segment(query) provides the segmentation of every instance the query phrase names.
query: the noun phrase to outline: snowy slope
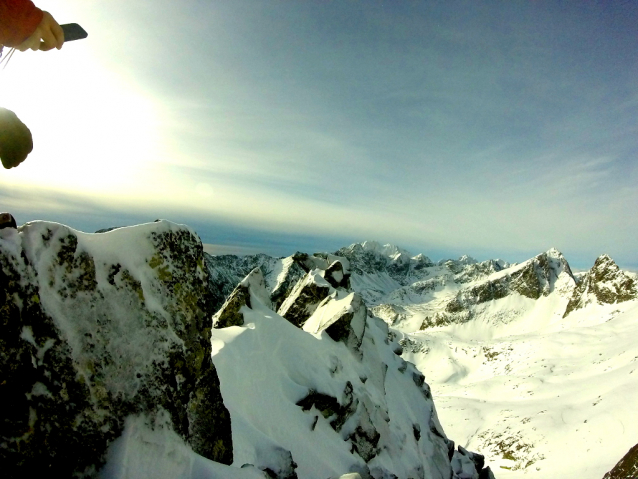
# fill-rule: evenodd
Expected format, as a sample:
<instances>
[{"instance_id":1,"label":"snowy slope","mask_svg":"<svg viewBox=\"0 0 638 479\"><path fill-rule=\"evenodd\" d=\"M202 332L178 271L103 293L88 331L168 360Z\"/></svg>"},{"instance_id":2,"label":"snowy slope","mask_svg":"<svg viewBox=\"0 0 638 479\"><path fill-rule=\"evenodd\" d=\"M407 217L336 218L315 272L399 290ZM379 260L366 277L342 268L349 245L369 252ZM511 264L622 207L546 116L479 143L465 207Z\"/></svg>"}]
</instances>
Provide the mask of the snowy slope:
<instances>
[{"instance_id":1,"label":"snowy slope","mask_svg":"<svg viewBox=\"0 0 638 479\"><path fill-rule=\"evenodd\" d=\"M431 383L442 422L464 445L485 455L499 478L524 477L552 478L557 477L601 478L635 442L638 432L638 349L634 343L638 331L638 306L632 302L621 305L610 305L572 315L569 324L556 323L542 331L472 340L468 325L456 329L444 328L408 335L413 342L403 357L415 362Z\"/></svg>"},{"instance_id":2,"label":"snowy slope","mask_svg":"<svg viewBox=\"0 0 638 479\"><path fill-rule=\"evenodd\" d=\"M532 477L553 479L557 477L600 478L637 442L638 434L638 346L634 343L638 333L638 303L635 276L621 272L609 256L601 255L591 271L573 275L564 257L557 250L551 250L523 263L511 266L501 261L474 263L470 261L448 261L425 267L420 280L405 279L398 288L376 288L379 294L367 296L374 301L372 310L391 325L404 346L403 358L416 364L431 384L441 420L452 437L459 438L462 445L484 454L498 478ZM383 283L388 274L386 265L374 270L375 265L387 260L378 251L373 258L349 258L356 268L358 259L367 262L351 279L354 288L366 289Z\"/></svg>"},{"instance_id":3,"label":"snowy slope","mask_svg":"<svg viewBox=\"0 0 638 479\"><path fill-rule=\"evenodd\" d=\"M413 256L399 247L372 242L365 242L340 249L336 254L349 259L351 287L363 297L373 313L385 320L404 347L403 358L416 363L431 385L446 432L461 439L461 445L485 454L498 477L573 477L597 479L612 468L638 440L638 422L636 417L638 348L631 343L638 333L636 274L621 271L606 254L599 257L591 271L573 272L560 252L552 249L518 265L499 260L477 262L470 257L434 262L422 255Z\"/></svg>"},{"instance_id":4,"label":"snowy slope","mask_svg":"<svg viewBox=\"0 0 638 479\"><path fill-rule=\"evenodd\" d=\"M258 266L235 288L213 320L213 360L219 373L224 397L231 414L236 467L247 462L272 471L279 477L331 477L348 472L359 472L363 477L466 478L490 477L489 469L483 470L483 459L461 449L454 451L454 443L446 439L436 414L429 387L415 367L395 354L401 347L389 341L389 329L381 319L368 316L363 298L345 288L344 281L348 274L335 260L324 270L315 267L300 279L276 313L269 295L271 291Z\"/></svg>"}]
</instances>

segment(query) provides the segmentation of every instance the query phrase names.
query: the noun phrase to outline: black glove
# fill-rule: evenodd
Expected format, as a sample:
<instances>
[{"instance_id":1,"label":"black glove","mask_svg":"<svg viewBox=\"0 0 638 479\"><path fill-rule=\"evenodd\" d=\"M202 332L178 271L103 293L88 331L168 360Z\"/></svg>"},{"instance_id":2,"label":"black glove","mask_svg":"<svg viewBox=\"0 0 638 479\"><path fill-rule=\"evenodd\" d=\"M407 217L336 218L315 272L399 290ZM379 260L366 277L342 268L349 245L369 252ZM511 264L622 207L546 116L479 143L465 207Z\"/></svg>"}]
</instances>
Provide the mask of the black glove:
<instances>
[{"instance_id":1,"label":"black glove","mask_svg":"<svg viewBox=\"0 0 638 479\"><path fill-rule=\"evenodd\" d=\"M11 111L0 107L0 158L5 169L8 169L17 166L24 161L33 148L33 143L31 133L27 126Z\"/></svg>"},{"instance_id":2,"label":"black glove","mask_svg":"<svg viewBox=\"0 0 638 479\"><path fill-rule=\"evenodd\" d=\"M11 214L7 213L0 213L0 229L9 228L17 228L17 226L16 222L14 218Z\"/></svg>"}]
</instances>

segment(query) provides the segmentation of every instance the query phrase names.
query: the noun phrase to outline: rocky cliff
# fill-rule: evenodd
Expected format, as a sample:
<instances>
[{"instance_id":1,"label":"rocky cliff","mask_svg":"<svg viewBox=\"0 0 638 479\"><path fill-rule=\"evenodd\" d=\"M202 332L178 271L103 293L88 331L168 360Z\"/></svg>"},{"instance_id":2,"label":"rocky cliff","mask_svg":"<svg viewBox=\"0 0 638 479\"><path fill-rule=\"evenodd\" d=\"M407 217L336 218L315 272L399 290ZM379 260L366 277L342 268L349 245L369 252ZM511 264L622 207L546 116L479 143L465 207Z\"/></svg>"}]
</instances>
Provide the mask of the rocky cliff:
<instances>
[{"instance_id":1,"label":"rocky cliff","mask_svg":"<svg viewBox=\"0 0 638 479\"><path fill-rule=\"evenodd\" d=\"M608 255L602 255L597 258L593 267L582 277L578 287L574 291L566 308L564 316L568 315L573 311L584 308L589 304L611 304L620 303L638 298L638 284L635 279L624 273Z\"/></svg>"},{"instance_id":2,"label":"rocky cliff","mask_svg":"<svg viewBox=\"0 0 638 479\"><path fill-rule=\"evenodd\" d=\"M233 459L229 412L223 404L216 371L212 362L209 335L212 306L200 239L187 229L164 221L132 228L124 228L101 234L84 234L55 223L33 222L18 229L0 230L0 320L4 331L0 339L1 412L2 420L0 455L4 477L34 477L51 473L61 477L94 476L105 460L108 446L121 435L127 416L142 417L151 424L168 424L197 454L228 465Z\"/></svg>"}]
</instances>

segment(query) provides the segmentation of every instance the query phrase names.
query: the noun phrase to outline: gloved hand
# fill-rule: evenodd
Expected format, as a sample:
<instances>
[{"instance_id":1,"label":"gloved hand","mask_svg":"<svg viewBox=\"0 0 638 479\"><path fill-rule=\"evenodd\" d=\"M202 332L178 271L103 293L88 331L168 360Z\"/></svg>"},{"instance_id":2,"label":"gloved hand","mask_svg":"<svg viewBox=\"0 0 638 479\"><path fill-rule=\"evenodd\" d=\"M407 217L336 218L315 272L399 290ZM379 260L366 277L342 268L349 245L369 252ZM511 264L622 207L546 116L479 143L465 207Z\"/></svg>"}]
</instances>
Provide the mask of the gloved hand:
<instances>
[{"instance_id":1,"label":"gloved hand","mask_svg":"<svg viewBox=\"0 0 638 479\"><path fill-rule=\"evenodd\" d=\"M0 107L0 158L5 169L9 169L18 165L24 161L33 148L33 143L31 133L27 126L11 111Z\"/></svg>"},{"instance_id":2,"label":"gloved hand","mask_svg":"<svg viewBox=\"0 0 638 479\"><path fill-rule=\"evenodd\" d=\"M14 218L10 213L0 213L0 229L9 228L17 228L16 220Z\"/></svg>"}]
</instances>

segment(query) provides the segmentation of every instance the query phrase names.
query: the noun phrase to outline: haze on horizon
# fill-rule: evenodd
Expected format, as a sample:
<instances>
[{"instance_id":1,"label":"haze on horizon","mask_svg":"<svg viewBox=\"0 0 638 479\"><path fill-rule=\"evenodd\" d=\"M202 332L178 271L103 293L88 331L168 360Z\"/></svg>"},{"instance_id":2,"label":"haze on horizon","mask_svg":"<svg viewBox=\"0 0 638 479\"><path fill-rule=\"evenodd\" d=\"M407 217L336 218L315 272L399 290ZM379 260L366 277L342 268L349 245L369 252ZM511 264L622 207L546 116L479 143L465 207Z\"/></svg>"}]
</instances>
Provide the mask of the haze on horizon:
<instances>
[{"instance_id":1,"label":"haze on horizon","mask_svg":"<svg viewBox=\"0 0 638 479\"><path fill-rule=\"evenodd\" d=\"M90 33L87 40L67 44L60 52L16 54L0 76L0 105L14 110L33 131L35 150L21 167L0 173L0 209L13 212L19 222L40 219L58 221L84 231L163 218L192 226L206 243L274 254L333 249L367 239L392 243L435 260L468 254L479 259L498 257L518 262L555 246L573 266L587 269L602 252L611 255L622 268L638 269L637 170L638 138L638 4L633 2L485 2L463 1L274 2L265 0L155 1L36 0L61 23L78 22Z\"/></svg>"}]
</instances>

